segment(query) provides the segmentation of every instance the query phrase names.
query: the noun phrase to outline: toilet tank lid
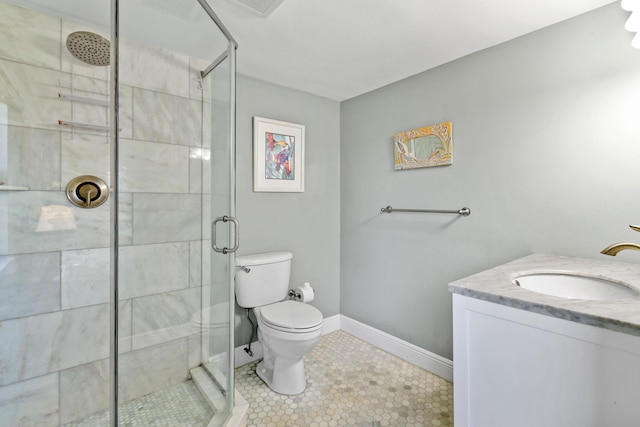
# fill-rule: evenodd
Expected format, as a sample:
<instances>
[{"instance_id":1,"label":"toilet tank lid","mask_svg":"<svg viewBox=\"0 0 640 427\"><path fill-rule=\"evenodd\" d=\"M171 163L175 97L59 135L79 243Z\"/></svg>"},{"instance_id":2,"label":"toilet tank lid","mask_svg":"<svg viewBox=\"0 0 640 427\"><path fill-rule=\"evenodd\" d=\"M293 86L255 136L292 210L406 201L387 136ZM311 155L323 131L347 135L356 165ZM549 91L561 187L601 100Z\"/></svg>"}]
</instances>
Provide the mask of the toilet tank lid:
<instances>
[{"instance_id":1,"label":"toilet tank lid","mask_svg":"<svg viewBox=\"0 0 640 427\"><path fill-rule=\"evenodd\" d=\"M235 259L235 266L247 266L268 264L286 261L293 259L293 254L290 252L281 251L283 252L274 252L254 254L250 254L241 256L237 256Z\"/></svg>"}]
</instances>

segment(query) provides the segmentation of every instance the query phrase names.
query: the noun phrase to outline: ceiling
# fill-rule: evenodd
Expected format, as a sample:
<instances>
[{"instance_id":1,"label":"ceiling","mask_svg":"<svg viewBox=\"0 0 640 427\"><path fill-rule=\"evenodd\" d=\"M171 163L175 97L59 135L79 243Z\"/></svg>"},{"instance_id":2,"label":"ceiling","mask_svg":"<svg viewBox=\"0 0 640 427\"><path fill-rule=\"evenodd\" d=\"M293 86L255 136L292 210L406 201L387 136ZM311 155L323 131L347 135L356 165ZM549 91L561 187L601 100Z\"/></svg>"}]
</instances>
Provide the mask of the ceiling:
<instances>
[{"instance_id":1,"label":"ceiling","mask_svg":"<svg viewBox=\"0 0 640 427\"><path fill-rule=\"evenodd\" d=\"M208 0L238 43L238 72L340 101L359 95L472 53L495 45L608 4L611 0L376 0L286 0L265 19L258 17L226 0Z\"/></svg>"},{"instance_id":2,"label":"ceiling","mask_svg":"<svg viewBox=\"0 0 640 427\"><path fill-rule=\"evenodd\" d=\"M238 44L236 69L242 74L340 101L348 99L456 59L611 3L612 0L357 0L284 0L267 18L262 18L228 0L207 0ZM201 13L194 13L195 0L128 0L121 3L121 9L128 8L123 15L121 32L143 40L153 34L155 44L207 59L214 60L223 48L221 35L213 34L210 20ZM8 0L59 16L108 27L108 2L99 0ZM185 13L178 17L161 10L158 5L180 6Z\"/></svg>"}]
</instances>

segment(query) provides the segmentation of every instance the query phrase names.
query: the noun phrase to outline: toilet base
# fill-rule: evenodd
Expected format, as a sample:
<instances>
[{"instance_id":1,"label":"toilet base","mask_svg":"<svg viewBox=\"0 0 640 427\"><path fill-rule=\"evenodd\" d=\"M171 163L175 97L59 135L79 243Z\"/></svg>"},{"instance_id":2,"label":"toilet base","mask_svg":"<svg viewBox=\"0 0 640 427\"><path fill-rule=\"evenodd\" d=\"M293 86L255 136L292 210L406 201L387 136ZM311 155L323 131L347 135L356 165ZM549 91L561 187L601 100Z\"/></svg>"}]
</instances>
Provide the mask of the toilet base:
<instances>
[{"instance_id":1,"label":"toilet base","mask_svg":"<svg viewBox=\"0 0 640 427\"><path fill-rule=\"evenodd\" d=\"M256 373L265 383L270 389L277 393L285 395L298 395L305 391L306 387L306 379L304 371L304 364L303 359L295 360L278 358L269 360L265 358L256 367Z\"/></svg>"}]
</instances>

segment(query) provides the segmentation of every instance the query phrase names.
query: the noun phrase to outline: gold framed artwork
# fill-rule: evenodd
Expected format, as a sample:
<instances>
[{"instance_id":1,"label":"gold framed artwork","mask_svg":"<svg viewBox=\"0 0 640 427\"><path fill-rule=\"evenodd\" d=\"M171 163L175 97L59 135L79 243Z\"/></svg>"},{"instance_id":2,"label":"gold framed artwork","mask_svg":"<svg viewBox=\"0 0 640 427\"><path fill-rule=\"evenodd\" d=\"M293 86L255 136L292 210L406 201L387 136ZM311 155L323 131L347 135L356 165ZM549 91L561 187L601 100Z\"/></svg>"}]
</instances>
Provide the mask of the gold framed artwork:
<instances>
[{"instance_id":1,"label":"gold framed artwork","mask_svg":"<svg viewBox=\"0 0 640 427\"><path fill-rule=\"evenodd\" d=\"M304 192L304 147L305 129L304 125L286 122L259 117L254 117L254 192Z\"/></svg>"},{"instance_id":2,"label":"gold framed artwork","mask_svg":"<svg viewBox=\"0 0 640 427\"><path fill-rule=\"evenodd\" d=\"M453 164L453 155L452 122L444 122L434 125L427 126L417 129L395 133L394 136L394 152L395 170L400 170L429 167L444 166Z\"/></svg>"}]
</instances>

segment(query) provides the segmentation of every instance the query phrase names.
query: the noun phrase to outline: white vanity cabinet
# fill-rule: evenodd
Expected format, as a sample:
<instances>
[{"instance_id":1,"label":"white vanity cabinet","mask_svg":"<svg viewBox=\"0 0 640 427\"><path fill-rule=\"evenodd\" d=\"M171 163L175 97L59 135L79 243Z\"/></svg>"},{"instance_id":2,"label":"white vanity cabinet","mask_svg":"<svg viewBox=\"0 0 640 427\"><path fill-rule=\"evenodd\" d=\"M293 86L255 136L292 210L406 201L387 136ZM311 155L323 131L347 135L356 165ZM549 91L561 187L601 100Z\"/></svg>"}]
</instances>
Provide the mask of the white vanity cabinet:
<instances>
[{"instance_id":1,"label":"white vanity cabinet","mask_svg":"<svg viewBox=\"0 0 640 427\"><path fill-rule=\"evenodd\" d=\"M553 316L553 307L548 307L549 314L540 314L527 310L526 304L516 308L501 304L498 296L491 302L458 293L451 287L453 294L454 353L454 418L457 427L640 427L640 336L615 331L559 318Z\"/></svg>"}]
</instances>

